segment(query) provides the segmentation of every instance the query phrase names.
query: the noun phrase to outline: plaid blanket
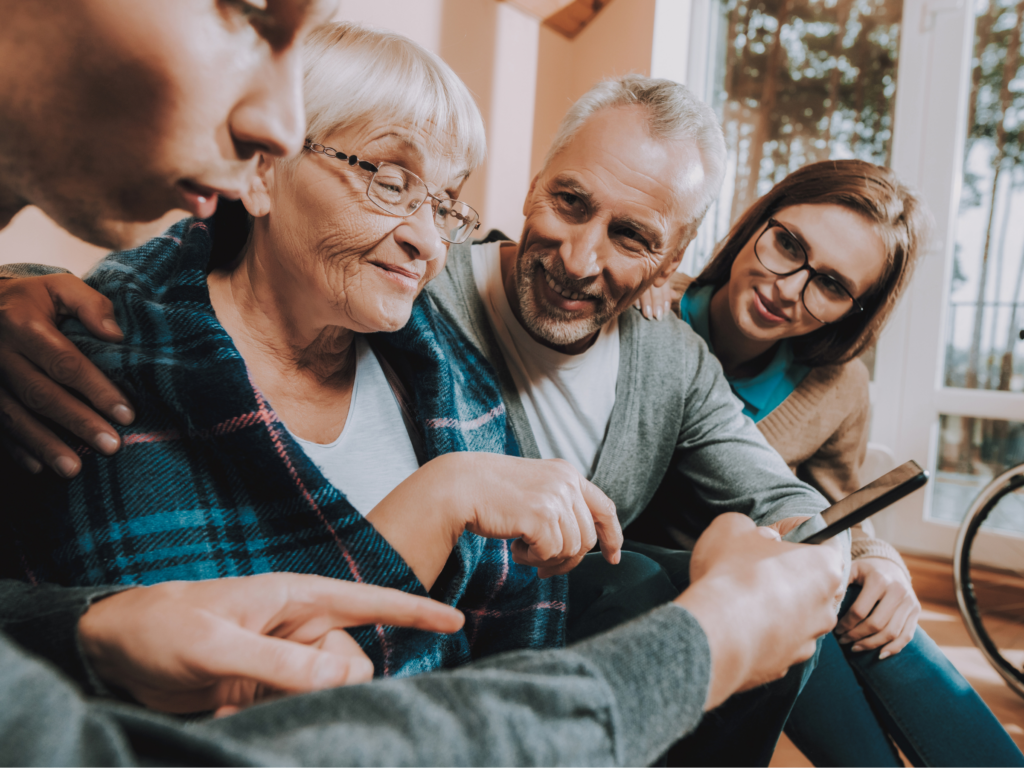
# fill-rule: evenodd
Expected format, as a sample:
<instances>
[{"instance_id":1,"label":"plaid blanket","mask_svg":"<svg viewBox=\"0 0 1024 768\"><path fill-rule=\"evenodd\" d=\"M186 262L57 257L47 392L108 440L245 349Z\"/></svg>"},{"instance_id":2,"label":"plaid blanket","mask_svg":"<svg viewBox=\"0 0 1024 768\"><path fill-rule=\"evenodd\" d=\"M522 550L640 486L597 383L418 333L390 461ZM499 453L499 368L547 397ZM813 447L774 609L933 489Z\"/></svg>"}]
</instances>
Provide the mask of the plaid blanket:
<instances>
[{"instance_id":1,"label":"plaid blanket","mask_svg":"<svg viewBox=\"0 0 1024 768\"><path fill-rule=\"evenodd\" d=\"M29 476L5 460L0 470L6 497L0 563L5 576L70 585L148 584L175 579L193 580L279 571L311 573L427 594L405 562L310 461L250 379L244 361L215 316L205 283L216 221L185 220L136 250L112 254L96 268L87 281L111 299L125 336L123 344L101 343L75 321L66 321L62 329L134 402L139 416L131 427L119 428L124 446L114 457L104 457L78 443L84 470L69 483L51 476ZM464 631L448 636L377 625L352 632L383 675L408 675L509 649L563 645L566 590L565 577L541 581L534 570L512 563L508 542L464 533L432 591L434 597L461 608L468 616ZM434 311L428 297L420 296L405 330L370 337L371 344L387 359L409 389L428 459L451 451L485 451L518 454L494 374L481 354Z\"/></svg>"}]
</instances>

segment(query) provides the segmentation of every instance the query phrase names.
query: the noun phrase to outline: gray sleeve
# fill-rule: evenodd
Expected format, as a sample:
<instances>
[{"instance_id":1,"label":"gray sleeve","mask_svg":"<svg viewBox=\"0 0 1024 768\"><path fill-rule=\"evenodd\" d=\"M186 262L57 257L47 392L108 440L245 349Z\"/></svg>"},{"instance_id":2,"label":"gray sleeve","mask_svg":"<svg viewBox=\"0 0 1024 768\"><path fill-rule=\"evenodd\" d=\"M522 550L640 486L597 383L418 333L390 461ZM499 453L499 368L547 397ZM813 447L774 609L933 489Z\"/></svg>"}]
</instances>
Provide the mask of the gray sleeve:
<instances>
[{"instance_id":1,"label":"gray sleeve","mask_svg":"<svg viewBox=\"0 0 1024 768\"><path fill-rule=\"evenodd\" d=\"M80 645L77 630L78 621L93 602L129 587L119 586L73 588L46 584L37 586L14 580L0 580L0 630L24 648L46 659L90 694L103 694L108 693L87 661Z\"/></svg>"},{"instance_id":2,"label":"gray sleeve","mask_svg":"<svg viewBox=\"0 0 1024 768\"><path fill-rule=\"evenodd\" d=\"M260 705L230 717L187 724L133 707L86 700L51 668L26 656L0 636L0 743L4 743L4 761L14 764L128 764L154 761L181 764L424 765L648 765L699 722L708 691L710 655L706 639L695 619L683 609L671 604L616 629L566 649L509 653L459 669L330 690Z\"/></svg>"},{"instance_id":3,"label":"gray sleeve","mask_svg":"<svg viewBox=\"0 0 1024 768\"><path fill-rule=\"evenodd\" d=\"M23 263L10 264L0 265L0 279L4 279L39 276L53 274L60 274L64 273L71 274L70 271L59 267L54 267L46 265Z\"/></svg>"},{"instance_id":4,"label":"gray sleeve","mask_svg":"<svg viewBox=\"0 0 1024 768\"><path fill-rule=\"evenodd\" d=\"M678 436L673 463L674 470L684 475L696 494L713 514L732 511L747 514L760 525L766 525L788 517L817 514L828 506L827 500L809 485L798 479L749 418L745 416L722 371L720 363L697 335L693 333L687 354L689 379L685 405L685 416Z\"/></svg>"}]
</instances>

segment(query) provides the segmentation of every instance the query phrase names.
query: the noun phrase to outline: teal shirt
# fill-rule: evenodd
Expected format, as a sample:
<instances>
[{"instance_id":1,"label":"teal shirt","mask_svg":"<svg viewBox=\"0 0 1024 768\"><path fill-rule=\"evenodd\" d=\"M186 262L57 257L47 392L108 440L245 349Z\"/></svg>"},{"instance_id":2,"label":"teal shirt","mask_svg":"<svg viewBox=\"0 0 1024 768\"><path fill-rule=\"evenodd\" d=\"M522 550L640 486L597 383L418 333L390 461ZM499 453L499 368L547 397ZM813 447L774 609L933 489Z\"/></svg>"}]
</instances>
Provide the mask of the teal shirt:
<instances>
[{"instance_id":1,"label":"teal shirt","mask_svg":"<svg viewBox=\"0 0 1024 768\"><path fill-rule=\"evenodd\" d=\"M767 416L791 394L811 370L808 366L794 362L792 349L788 340L783 340L778 346L776 353L765 369L750 379L726 377L734 394L742 401L744 413L756 422ZM680 300L680 315L707 344L711 352L715 353L711 340L709 326L709 309L714 286L709 285L701 287L691 287Z\"/></svg>"}]
</instances>

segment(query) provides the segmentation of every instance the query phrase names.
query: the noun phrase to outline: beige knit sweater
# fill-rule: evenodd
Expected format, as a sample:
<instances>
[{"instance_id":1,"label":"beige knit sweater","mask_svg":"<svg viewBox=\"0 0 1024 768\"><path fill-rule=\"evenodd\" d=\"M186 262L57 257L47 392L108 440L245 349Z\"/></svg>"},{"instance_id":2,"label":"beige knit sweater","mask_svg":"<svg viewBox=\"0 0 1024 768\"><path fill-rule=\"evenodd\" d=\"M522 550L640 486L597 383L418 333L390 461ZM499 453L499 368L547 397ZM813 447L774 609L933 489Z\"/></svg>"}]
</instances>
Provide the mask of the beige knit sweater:
<instances>
[{"instance_id":1,"label":"beige knit sweater","mask_svg":"<svg viewBox=\"0 0 1024 768\"><path fill-rule=\"evenodd\" d=\"M867 368L858 358L844 364L814 368L794 391L777 407L757 424L769 443L776 449L796 475L817 489L834 503L861 487L860 470L865 458L870 407ZM897 563L910 576L900 555L890 544L874 536L874 530L869 520L853 527L852 558L881 557ZM693 280L680 274L672 279L674 294L682 296Z\"/></svg>"}]
</instances>

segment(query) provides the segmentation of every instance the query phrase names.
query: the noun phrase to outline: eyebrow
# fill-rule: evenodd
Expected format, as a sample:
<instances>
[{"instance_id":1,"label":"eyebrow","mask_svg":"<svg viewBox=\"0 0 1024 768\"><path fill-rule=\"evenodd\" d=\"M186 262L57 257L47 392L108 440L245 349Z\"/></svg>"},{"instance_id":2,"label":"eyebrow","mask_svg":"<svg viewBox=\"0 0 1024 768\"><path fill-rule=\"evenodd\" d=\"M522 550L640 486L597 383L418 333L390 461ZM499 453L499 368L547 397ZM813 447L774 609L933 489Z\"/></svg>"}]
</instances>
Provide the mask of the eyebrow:
<instances>
[{"instance_id":1,"label":"eyebrow","mask_svg":"<svg viewBox=\"0 0 1024 768\"><path fill-rule=\"evenodd\" d=\"M853 297L856 293L854 284L845 276L830 267L826 267L822 269L815 268L816 271L838 281ZM809 263L813 250L809 243L799 230L798 228L786 222L775 219L787 229L798 241L805 250L807 254Z\"/></svg>"},{"instance_id":2,"label":"eyebrow","mask_svg":"<svg viewBox=\"0 0 1024 768\"><path fill-rule=\"evenodd\" d=\"M612 221L612 226L623 226L633 229L647 239L649 247L653 250L660 251L663 245L663 239L662 234L648 223L628 215L616 215ZM592 194L586 189L574 178L570 176L558 176L553 180L552 185L563 189L580 198L588 208L596 210L599 206L595 205Z\"/></svg>"},{"instance_id":3,"label":"eyebrow","mask_svg":"<svg viewBox=\"0 0 1024 768\"><path fill-rule=\"evenodd\" d=\"M388 130L374 137L371 141L376 142L391 138L396 139L404 148L412 153L412 159L422 168L426 163L427 153L421 144L403 133L392 130ZM445 188L444 193L451 197L454 189L460 185L462 180L470 175L471 169L465 168L454 175L451 180L454 184Z\"/></svg>"}]
</instances>

